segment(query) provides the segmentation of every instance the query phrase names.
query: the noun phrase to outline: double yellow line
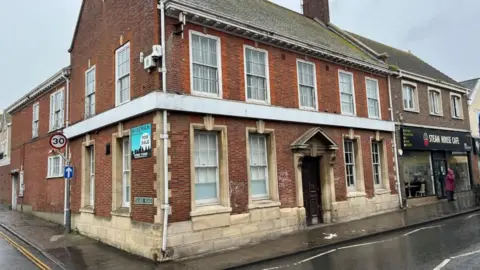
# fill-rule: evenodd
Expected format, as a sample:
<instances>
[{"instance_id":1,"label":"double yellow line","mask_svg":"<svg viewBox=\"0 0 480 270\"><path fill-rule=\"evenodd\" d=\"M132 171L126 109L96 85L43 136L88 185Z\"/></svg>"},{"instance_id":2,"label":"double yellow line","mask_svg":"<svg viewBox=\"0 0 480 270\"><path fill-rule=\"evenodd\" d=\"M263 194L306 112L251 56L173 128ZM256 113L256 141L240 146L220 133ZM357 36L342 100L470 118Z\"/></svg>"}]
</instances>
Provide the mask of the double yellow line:
<instances>
[{"instance_id":1,"label":"double yellow line","mask_svg":"<svg viewBox=\"0 0 480 270\"><path fill-rule=\"evenodd\" d=\"M26 257L31 260L34 264L42 270L50 270L52 269L37 258L31 253L27 250L21 246L13 240L4 234L5 233L0 232L0 237L4 238L8 243L14 247Z\"/></svg>"}]
</instances>

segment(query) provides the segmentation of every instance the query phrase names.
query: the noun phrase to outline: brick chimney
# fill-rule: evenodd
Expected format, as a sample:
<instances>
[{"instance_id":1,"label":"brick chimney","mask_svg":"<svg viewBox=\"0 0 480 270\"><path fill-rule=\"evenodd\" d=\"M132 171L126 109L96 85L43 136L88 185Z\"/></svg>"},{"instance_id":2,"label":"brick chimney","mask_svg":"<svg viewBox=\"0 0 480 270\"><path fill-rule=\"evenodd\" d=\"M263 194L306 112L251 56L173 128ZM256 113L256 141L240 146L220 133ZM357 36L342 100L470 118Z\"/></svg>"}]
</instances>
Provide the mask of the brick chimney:
<instances>
[{"instance_id":1,"label":"brick chimney","mask_svg":"<svg viewBox=\"0 0 480 270\"><path fill-rule=\"evenodd\" d=\"M330 23L329 6L329 0L303 0L303 13L305 16L313 19L316 18L326 24Z\"/></svg>"}]
</instances>

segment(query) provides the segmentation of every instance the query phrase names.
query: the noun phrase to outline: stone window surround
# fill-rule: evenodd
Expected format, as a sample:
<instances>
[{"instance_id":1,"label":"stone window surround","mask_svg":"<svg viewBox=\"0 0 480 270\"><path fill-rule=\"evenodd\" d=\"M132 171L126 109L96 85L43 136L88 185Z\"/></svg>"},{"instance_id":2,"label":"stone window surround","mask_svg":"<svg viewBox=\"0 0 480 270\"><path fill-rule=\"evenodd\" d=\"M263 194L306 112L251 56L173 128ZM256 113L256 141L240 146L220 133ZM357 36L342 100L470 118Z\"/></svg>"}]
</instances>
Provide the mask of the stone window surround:
<instances>
[{"instance_id":1,"label":"stone window surround","mask_svg":"<svg viewBox=\"0 0 480 270\"><path fill-rule=\"evenodd\" d=\"M418 88L416 83L410 81L402 80L401 81L401 88L402 98L401 103L402 101L402 107L404 111L419 113L420 111L419 105L419 101ZM414 104L414 109L405 108L404 97L404 87L405 85L410 86L414 88L414 99L415 97Z\"/></svg>"},{"instance_id":2,"label":"stone window surround","mask_svg":"<svg viewBox=\"0 0 480 270\"><path fill-rule=\"evenodd\" d=\"M273 129L265 129L265 125L264 121L260 120L256 122L256 127L246 127L246 154L247 164L248 186L248 195L249 201L248 208L253 209L273 207L278 207L281 205L279 195L277 167L276 148L275 134ZM269 199L259 199L257 200L252 198L250 186L251 185L250 174L250 154L249 135L253 133L262 134L267 135L267 146L268 168L268 181Z\"/></svg>"},{"instance_id":3,"label":"stone window surround","mask_svg":"<svg viewBox=\"0 0 480 270\"><path fill-rule=\"evenodd\" d=\"M89 134L86 134L84 143L82 141L81 164L81 205L80 212L89 213L95 213L94 205L90 205L90 168L89 164L90 160L90 154L89 147L94 147L94 154L95 152L95 140L91 140Z\"/></svg>"},{"instance_id":4,"label":"stone window surround","mask_svg":"<svg viewBox=\"0 0 480 270\"><path fill-rule=\"evenodd\" d=\"M381 181L380 188L377 187L374 189L375 195L379 195L386 194L391 192L390 186L389 175L388 161L387 152L387 147L385 138L381 137L379 133L378 130L375 134L375 136L370 138L371 142L376 142L380 143L380 147L381 175ZM372 173L372 181L374 181L373 176L373 170ZM370 148L372 153L372 147L370 143ZM373 161L372 159L372 171L373 169ZM371 158L373 159L373 156ZM375 188L375 183L374 186Z\"/></svg>"},{"instance_id":5,"label":"stone window surround","mask_svg":"<svg viewBox=\"0 0 480 270\"><path fill-rule=\"evenodd\" d=\"M361 145L361 135L355 135L351 128L349 134L343 134L342 143L343 151L343 155L345 155L344 142L346 140L352 140L354 145L355 171L355 191L348 191L348 188L345 181L345 187L347 190L347 198L356 197L365 197L366 195L365 188L365 184L363 162L363 153ZM346 168L345 164L343 164L345 176L346 177Z\"/></svg>"},{"instance_id":6,"label":"stone window surround","mask_svg":"<svg viewBox=\"0 0 480 270\"><path fill-rule=\"evenodd\" d=\"M429 111L430 115L437 116L443 116L443 106L442 91L439 89L428 86L427 88L428 90L428 97ZM437 114L435 114L432 110L430 96L430 92L437 92L439 95L439 111L441 111Z\"/></svg>"},{"instance_id":7,"label":"stone window surround","mask_svg":"<svg viewBox=\"0 0 480 270\"><path fill-rule=\"evenodd\" d=\"M118 129L117 133L112 134L111 152L112 158L112 210L111 215L116 216L131 217L131 207L122 207L122 199L123 193L122 187L123 183L122 179L123 169L122 171L123 158L122 154L123 140L126 137L130 137L130 130L124 130L123 125L119 122L117 129ZM131 182L131 173L129 181Z\"/></svg>"},{"instance_id":8,"label":"stone window surround","mask_svg":"<svg viewBox=\"0 0 480 270\"><path fill-rule=\"evenodd\" d=\"M215 125L213 116L204 116L204 124L194 123L190 123L190 151L191 191L191 210L190 215L192 218L200 216L209 215L228 213L232 212L230 205L229 181L228 166L228 147L227 126L223 125ZM210 131L214 131L218 133L218 141L219 145L218 149L219 181L219 204L211 205L197 205L195 199L195 166L194 159L195 161L194 140L194 132L197 130Z\"/></svg>"}]
</instances>

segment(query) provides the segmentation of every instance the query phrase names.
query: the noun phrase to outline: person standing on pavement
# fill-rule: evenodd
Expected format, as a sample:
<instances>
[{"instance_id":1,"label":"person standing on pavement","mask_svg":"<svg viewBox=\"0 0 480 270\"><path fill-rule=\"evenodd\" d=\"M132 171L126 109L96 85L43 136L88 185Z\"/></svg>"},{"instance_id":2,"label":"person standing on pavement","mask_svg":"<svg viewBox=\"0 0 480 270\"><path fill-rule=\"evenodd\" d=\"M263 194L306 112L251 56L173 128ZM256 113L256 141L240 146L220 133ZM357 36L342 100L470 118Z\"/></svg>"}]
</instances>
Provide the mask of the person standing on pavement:
<instances>
[{"instance_id":1,"label":"person standing on pavement","mask_svg":"<svg viewBox=\"0 0 480 270\"><path fill-rule=\"evenodd\" d=\"M445 179L446 185L446 193L448 201L455 201L454 196L455 182L455 178L453 170L449 168L448 171L447 175Z\"/></svg>"}]
</instances>

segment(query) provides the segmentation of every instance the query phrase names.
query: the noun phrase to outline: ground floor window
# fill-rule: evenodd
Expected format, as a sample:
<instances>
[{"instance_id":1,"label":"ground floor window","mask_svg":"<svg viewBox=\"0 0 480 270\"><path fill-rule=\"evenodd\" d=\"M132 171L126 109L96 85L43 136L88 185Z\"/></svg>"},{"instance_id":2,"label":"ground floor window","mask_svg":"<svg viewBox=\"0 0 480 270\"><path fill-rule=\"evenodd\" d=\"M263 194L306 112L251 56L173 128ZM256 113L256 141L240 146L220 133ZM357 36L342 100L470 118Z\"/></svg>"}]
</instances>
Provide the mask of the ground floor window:
<instances>
[{"instance_id":1,"label":"ground floor window","mask_svg":"<svg viewBox=\"0 0 480 270\"><path fill-rule=\"evenodd\" d=\"M453 152L448 158L448 168L452 169L455 175L455 181L456 191L466 191L471 189L470 177L469 173L468 158L467 153L463 152Z\"/></svg>"},{"instance_id":2,"label":"ground floor window","mask_svg":"<svg viewBox=\"0 0 480 270\"><path fill-rule=\"evenodd\" d=\"M418 197L435 195L435 191L434 178L432 173L431 164L431 157L430 152L410 151L405 151L402 157L401 156L403 167L403 178L405 186L405 193L408 198L414 197Z\"/></svg>"}]
</instances>

